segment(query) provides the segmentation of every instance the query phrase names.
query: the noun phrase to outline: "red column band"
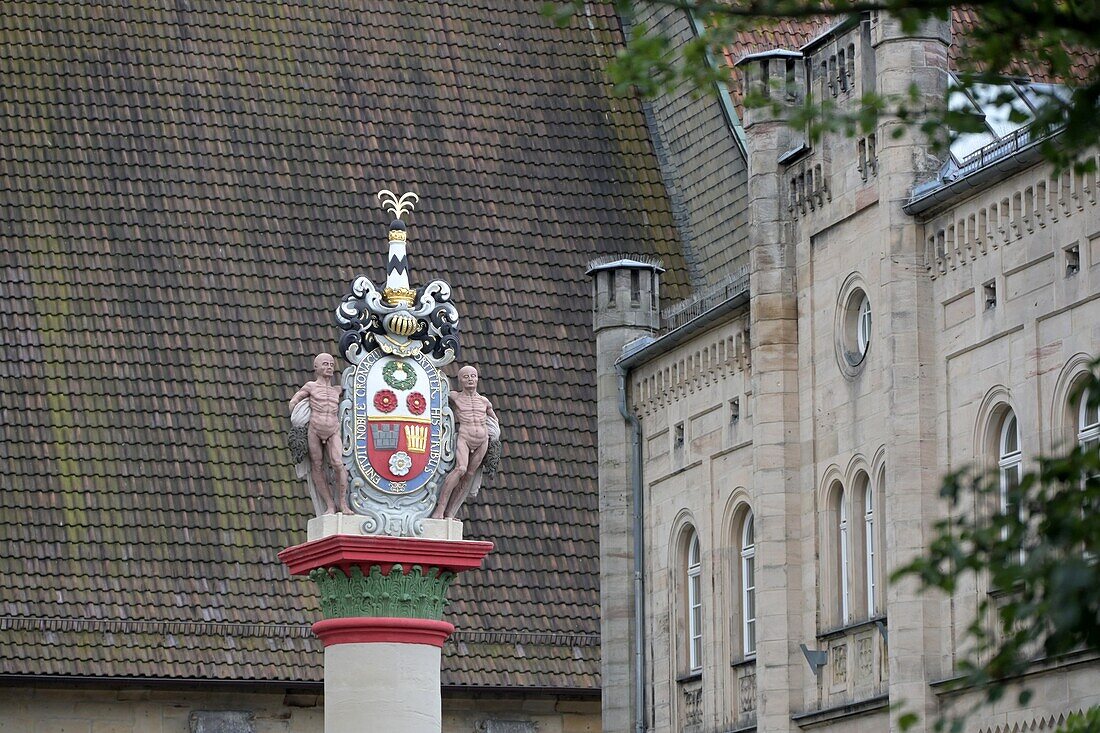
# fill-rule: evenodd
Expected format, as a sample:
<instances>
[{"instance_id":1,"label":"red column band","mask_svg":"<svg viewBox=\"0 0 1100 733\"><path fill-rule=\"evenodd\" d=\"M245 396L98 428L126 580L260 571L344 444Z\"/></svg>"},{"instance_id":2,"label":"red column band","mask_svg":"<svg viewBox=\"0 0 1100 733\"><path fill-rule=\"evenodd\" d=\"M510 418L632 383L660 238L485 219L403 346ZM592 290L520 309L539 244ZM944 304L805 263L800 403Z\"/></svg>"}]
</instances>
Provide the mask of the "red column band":
<instances>
[{"instance_id":1,"label":"red column band","mask_svg":"<svg viewBox=\"0 0 1100 733\"><path fill-rule=\"evenodd\" d=\"M437 620L412 618L391 618L352 617L322 620L313 624L313 631L321 640L324 646L353 643L392 643L421 644L441 647L455 628L451 623Z\"/></svg>"}]
</instances>

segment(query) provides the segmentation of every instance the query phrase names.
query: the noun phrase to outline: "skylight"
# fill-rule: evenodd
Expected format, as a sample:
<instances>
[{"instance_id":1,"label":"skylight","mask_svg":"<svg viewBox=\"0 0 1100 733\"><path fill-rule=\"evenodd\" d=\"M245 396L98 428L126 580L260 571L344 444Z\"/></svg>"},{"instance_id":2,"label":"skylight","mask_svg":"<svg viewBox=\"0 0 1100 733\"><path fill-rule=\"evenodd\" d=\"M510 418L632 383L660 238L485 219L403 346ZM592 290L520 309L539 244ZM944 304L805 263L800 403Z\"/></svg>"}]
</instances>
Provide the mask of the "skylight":
<instances>
[{"instance_id":1,"label":"skylight","mask_svg":"<svg viewBox=\"0 0 1100 733\"><path fill-rule=\"evenodd\" d=\"M952 74L949 83L949 109L956 111L970 110L981 116L984 129L980 132L960 133L953 142L950 149L952 159L945 165L944 178L949 179L958 169L968 167L969 158L985 148L1020 135L1035 118L1037 110L1052 102L1068 101L1070 91L1061 85L1036 83L1020 80L1009 80L999 84L976 84L964 89L956 76Z\"/></svg>"}]
</instances>

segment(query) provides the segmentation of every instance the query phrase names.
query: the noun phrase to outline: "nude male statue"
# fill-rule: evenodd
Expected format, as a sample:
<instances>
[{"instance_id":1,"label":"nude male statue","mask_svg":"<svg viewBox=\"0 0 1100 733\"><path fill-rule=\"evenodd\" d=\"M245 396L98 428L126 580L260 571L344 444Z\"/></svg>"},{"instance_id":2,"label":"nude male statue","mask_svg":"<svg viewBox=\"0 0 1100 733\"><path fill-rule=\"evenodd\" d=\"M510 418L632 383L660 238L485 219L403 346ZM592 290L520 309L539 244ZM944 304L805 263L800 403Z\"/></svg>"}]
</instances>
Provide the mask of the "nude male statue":
<instances>
[{"instance_id":1,"label":"nude male statue","mask_svg":"<svg viewBox=\"0 0 1100 733\"><path fill-rule=\"evenodd\" d=\"M308 397L310 410L310 418L308 428L308 445L312 478L315 489L323 504L325 514L344 513L353 513L348 505L348 484L346 472L342 460L342 446L339 432L338 409L343 386L330 384L335 368L335 360L330 354L322 353L314 359L315 381L307 382L291 399L289 405L291 410ZM326 456L335 476L335 486L330 486L325 476L324 461Z\"/></svg>"},{"instance_id":2,"label":"nude male statue","mask_svg":"<svg viewBox=\"0 0 1100 733\"><path fill-rule=\"evenodd\" d=\"M470 492L471 484L486 455L491 438L490 423L499 425L490 401L477 392L478 372L473 366L468 365L459 370L458 379L462 391L450 393L449 401L458 423L455 467L447 476L441 489L439 499L431 518L454 518Z\"/></svg>"}]
</instances>

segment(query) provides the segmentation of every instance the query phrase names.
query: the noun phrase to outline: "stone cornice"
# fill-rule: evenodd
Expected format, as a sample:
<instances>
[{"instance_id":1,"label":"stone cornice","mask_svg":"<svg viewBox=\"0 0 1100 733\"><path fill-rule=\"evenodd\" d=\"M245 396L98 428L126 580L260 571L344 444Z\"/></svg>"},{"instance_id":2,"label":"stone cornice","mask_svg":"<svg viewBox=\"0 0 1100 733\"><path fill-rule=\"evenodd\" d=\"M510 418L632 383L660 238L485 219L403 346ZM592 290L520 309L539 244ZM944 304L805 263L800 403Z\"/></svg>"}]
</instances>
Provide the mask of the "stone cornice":
<instances>
[{"instance_id":1,"label":"stone cornice","mask_svg":"<svg viewBox=\"0 0 1100 733\"><path fill-rule=\"evenodd\" d=\"M751 345L747 318L739 319L675 350L671 353L639 368L634 374L631 394L633 411L641 418L649 417L673 402L678 401L698 392L712 388L730 377L751 370L750 356Z\"/></svg>"},{"instance_id":2,"label":"stone cornice","mask_svg":"<svg viewBox=\"0 0 1100 733\"><path fill-rule=\"evenodd\" d=\"M403 537L333 535L285 549L278 554L279 559L286 564L292 575L305 575L317 568L340 568L347 574L352 566L367 567L379 565L383 574L389 574L391 565L434 567L455 573L480 567L484 558L493 548L493 543L484 541L467 541L437 540Z\"/></svg>"}]
</instances>

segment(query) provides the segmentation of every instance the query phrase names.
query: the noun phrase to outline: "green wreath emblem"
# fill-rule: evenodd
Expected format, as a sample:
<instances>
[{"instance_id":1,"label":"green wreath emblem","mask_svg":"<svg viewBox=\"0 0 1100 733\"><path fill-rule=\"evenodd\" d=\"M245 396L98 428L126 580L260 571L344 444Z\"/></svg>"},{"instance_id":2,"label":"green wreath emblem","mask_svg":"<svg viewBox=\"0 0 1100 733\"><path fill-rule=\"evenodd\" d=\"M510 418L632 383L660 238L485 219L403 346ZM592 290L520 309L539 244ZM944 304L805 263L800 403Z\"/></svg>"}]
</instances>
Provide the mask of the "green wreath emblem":
<instances>
[{"instance_id":1,"label":"green wreath emblem","mask_svg":"<svg viewBox=\"0 0 1100 733\"><path fill-rule=\"evenodd\" d=\"M407 390L411 388L416 384L417 378L416 374L404 361L396 360L392 360L383 367L383 376L385 381L389 386L399 390ZM401 376L398 376L399 370Z\"/></svg>"}]
</instances>

